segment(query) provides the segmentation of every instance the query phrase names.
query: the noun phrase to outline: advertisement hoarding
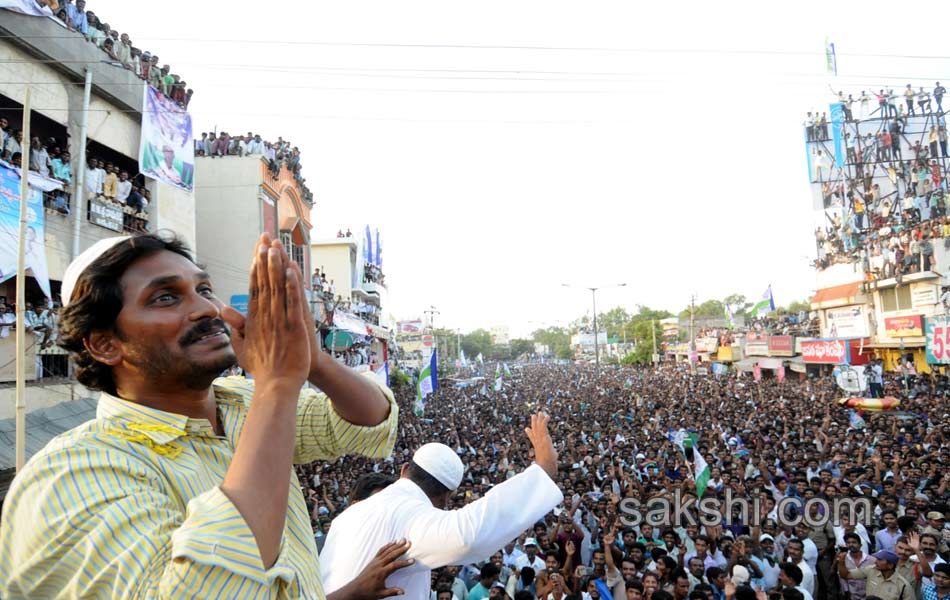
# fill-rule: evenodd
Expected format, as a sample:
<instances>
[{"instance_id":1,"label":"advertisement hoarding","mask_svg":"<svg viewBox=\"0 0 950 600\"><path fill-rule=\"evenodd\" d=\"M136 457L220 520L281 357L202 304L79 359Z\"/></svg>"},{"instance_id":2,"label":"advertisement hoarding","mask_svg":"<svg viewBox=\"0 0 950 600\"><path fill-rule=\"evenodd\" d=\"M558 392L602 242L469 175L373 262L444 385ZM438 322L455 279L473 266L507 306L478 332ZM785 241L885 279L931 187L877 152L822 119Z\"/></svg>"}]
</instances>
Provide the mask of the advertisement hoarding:
<instances>
[{"instance_id":1,"label":"advertisement hoarding","mask_svg":"<svg viewBox=\"0 0 950 600\"><path fill-rule=\"evenodd\" d=\"M885 329L887 337L894 337L898 338L907 337L918 337L923 335L922 319L922 315L910 315L912 316L892 317L885 318Z\"/></svg>"}]
</instances>

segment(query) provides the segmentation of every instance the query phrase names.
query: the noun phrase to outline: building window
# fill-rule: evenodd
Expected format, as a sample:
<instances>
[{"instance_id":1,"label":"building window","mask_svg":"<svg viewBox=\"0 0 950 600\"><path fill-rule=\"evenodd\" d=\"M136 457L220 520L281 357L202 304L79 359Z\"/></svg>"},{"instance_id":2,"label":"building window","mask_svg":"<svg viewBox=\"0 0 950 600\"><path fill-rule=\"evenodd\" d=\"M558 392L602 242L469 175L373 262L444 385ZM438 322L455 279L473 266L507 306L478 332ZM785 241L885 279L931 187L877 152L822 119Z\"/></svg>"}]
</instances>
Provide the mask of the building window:
<instances>
[{"instance_id":1,"label":"building window","mask_svg":"<svg viewBox=\"0 0 950 600\"><path fill-rule=\"evenodd\" d=\"M297 263L306 280L307 273L305 266L304 257L305 245L294 245L291 232L283 231L280 234L280 240L287 252L289 257Z\"/></svg>"},{"instance_id":2,"label":"building window","mask_svg":"<svg viewBox=\"0 0 950 600\"><path fill-rule=\"evenodd\" d=\"M883 312L892 312L912 309L911 293L910 286L904 285L893 288L889 288L880 290L881 303Z\"/></svg>"},{"instance_id":3,"label":"building window","mask_svg":"<svg viewBox=\"0 0 950 600\"><path fill-rule=\"evenodd\" d=\"M306 278L307 271L305 267L304 256L304 245L293 245L291 257L298 265L301 271Z\"/></svg>"}]
</instances>

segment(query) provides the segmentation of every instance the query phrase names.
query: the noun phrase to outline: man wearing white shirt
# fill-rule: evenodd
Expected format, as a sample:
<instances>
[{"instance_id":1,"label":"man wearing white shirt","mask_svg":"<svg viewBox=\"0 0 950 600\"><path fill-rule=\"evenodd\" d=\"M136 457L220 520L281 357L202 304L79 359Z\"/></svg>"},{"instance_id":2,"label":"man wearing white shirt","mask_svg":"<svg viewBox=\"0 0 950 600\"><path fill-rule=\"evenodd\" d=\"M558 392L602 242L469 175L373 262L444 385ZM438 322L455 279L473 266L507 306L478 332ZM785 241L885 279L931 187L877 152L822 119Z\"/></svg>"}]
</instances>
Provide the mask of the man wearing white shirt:
<instances>
[{"instance_id":1,"label":"man wearing white shirt","mask_svg":"<svg viewBox=\"0 0 950 600\"><path fill-rule=\"evenodd\" d=\"M541 414L531 416L531 426L525 429L534 449L536 462L520 474L494 487L483 497L457 510L443 510L463 479L464 467L456 452L442 444L426 444L417 450L408 464L403 465L400 479L381 492L348 508L334 520L320 559L325 593L329 594L353 580L352 573L359 573L372 558L365 549L380 547L391 540L406 539L411 545L405 557L412 562L408 567L386 579L388 587L402 590L408 600L425 600L429 597L432 569L454 564L465 564L483 560L562 502L563 496L553 479L557 471L557 455L547 428L549 416Z\"/></svg>"},{"instance_id":2,"label":"man wearing white shirt","mask_svg":"<svg viewBox=\"0 0 950 600\"><path fill-rule=\"evenodd\" d=\"M527 538L524 545L525 551L515 562L515 570L519 571L527 566L532 567L536 573L546 569L546 563L538 556L539 546L536 538Z\"/></svg>"},{"instance_id":3,"label":"man wearing white shirt","mask_svg":"<svg viewBox=\"0 0 950 600\"><path fill-rule=\"evenodd\" d=\"M508 566L514 569L516 568L516 561L522 556L524 556L524 552L517 548L514 539L504 546L503 551L503 563Z\"/></svg>"},{"instance_id":4,"label":"man wearing white shirt","mask_svg":"<svg viewBox=\"0 0 950 600\"><path fill-rule=\"evenodd\" d=\"M85 187L87 195L97 195L102 193L103 187L104 170L100 175L100 171L97 167L97 162L95 158L90 158L88 162L88 167L85 173Z\"/></svg>"},{"instance_id":5,"label":"man wearing white shirt","mask_svg":"<svg viewBox=\"0 0 950 600\"><path fill-rule=\"evenodd\" d=\"M131 192L132 184L127 171L120 171L119 180L117 184L117 191L116 200L123 205L126 204L128 198Z\"/></svg>"},{"instance_id":6,"label":"man wearing white shirt","mask_svg":"<svg viewBox=\"0 0 950 600\"><path fill-rule=\"evenodd\" d=\"M804 557L805 548L805 544L801 538L793 538L788 543L786 548L787 562L793 564L799 568L802 574L801 586L813 597L815 589L815 581L814 570L809 566Z\"/></svg>"}]
</instances>

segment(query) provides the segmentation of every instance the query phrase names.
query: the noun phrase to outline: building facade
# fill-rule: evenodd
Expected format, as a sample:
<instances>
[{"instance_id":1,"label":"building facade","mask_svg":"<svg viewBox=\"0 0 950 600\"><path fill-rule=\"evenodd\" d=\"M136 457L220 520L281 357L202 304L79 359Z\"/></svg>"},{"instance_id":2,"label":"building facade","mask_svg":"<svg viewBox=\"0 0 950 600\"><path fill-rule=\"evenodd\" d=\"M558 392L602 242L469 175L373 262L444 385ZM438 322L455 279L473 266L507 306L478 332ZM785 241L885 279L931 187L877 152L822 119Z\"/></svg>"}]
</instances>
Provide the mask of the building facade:
<instances>
[{"instance_id":1,"label":"building facade","mask_svg":"<svg viewBox=\"0 0 950 600\"><path fill-rule=\"evenodd\" d=\"M262 233L266 232L276 239L280 239L304 274L306 286L310 286L311 261L310 240L312 203L308 201L300 184L286 165L280 165L279 171L272 171L263 157L251 156L196 157L196 170L200 175L196 181L198 256L212 276L218 296L238 306L249 291L249 268L254 246Z\"/></svg>"}]
</instances>

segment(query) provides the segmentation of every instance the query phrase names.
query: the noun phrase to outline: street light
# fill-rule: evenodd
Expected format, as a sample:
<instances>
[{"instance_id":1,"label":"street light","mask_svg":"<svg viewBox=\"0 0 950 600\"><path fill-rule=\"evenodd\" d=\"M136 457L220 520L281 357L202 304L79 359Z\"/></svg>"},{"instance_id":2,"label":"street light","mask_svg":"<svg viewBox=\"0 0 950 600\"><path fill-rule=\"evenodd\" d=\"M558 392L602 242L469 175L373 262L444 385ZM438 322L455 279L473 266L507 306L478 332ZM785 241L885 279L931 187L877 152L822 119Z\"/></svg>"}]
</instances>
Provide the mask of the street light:
<instances>
[{"instance_id":1,"label":"street light","mask_svg":"<svg viewBox=\"0 0 950 600\"><path fill-rule=\"evenodd\" d=\"M595 368L597 373L599 373L599 351L596 307L596 292L600 289L605 289L617 287L625 287L628 283L623 283L604 286L594 287L577 286L565 283L561 283L562 287L581 289L587 289L591 291L593 304L593 317L594 339L595 361Z\"/></svg>"}]
</instances>

